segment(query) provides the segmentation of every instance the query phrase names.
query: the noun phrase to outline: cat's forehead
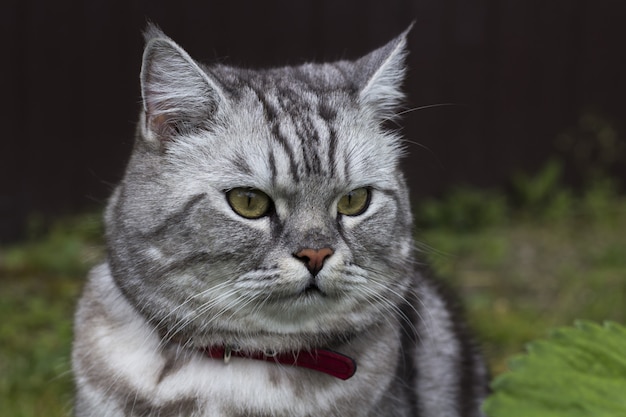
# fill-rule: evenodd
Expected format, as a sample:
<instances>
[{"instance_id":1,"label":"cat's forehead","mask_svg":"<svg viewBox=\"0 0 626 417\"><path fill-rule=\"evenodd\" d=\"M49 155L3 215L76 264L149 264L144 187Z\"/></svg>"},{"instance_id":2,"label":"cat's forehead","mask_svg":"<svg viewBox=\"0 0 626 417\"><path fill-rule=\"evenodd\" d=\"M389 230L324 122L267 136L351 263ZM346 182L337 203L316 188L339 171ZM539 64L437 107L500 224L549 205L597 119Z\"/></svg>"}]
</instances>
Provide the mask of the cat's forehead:
<instances>
[{"instance_id":1,"label":"cat's forehead","mask_svg":"<svg viewBox=\"0 0 626 417\"><path fill-rule=\"evenodd\" d=\"M387 189L396 178L400 153L396 140L378 132L374 132L367 126L340 116L332 120L324 119L316 112L302 114L297 118L284 118L269 121L265 115L256 114L245 122L241 120L226 133L210 138L221 152L212 152L212 162L203 165L212 167L215 175L227 181L222 187L232 187L249 186L281 194L292 194L304 189L317 193L334 193L364 186L380 186Z\"/></svg>"},{"instance_id":2,"label":"cat's forehead","mask_svg":"<svg viewBox=\"0 0 626 417\"><path fill-rule=\"evenodd\" d=\"M357 95L357 91L352 79L340 70L342 62L331 64L307 64L295 67L285 67L262 70L245 70L228 67L219 67L217 74L231 98L239 116L246 112L262 112L265 122L275 126L289 122L296 124L311 126L316 118L331 123L341 113L354 112Z\"/></svg>"},{"instance_id":3,"label":"cat's forehead","mask_svg":"<svg viewBox=\"0 0 626 417\"><path fill-rule=\"evenodd\" d=\"M233 110L226 132L221 132L216 139L223 143L222 151L229 147L229 163L223 168L238 178L245 177L274 188L291 189L319 184L328 184L338 188L371 183L375 175L380 182L394 170L398 158L397 141L382 132L374 122L369 122L359 109L354 97L345 91L308 88L304 85L277 80L274 86L261 89L246 86Z\"/></svg>"},{"instance_id":4,"label":"cat's forehead","mask_svg":"<svg viewBox=\"0 0 626 417\"><path fill-rule=\"evenodd\" d=\"M278 194L292 194L304 189L333 194L362 186L388 186L394 180L400 155L398 138L381 128L379 123L359 102L359 97L345 71L341 71L341 63L318 65L314 64L257 71L222 67L207 71L220 80L223 88L230 97L230 105L222 107L222 120L211 133L202 133L182 155L183 165L191 159L197 160L196 169L209 174L219 188L225 189L244 186L258 188Z\"/></svg>"}]
</instances>

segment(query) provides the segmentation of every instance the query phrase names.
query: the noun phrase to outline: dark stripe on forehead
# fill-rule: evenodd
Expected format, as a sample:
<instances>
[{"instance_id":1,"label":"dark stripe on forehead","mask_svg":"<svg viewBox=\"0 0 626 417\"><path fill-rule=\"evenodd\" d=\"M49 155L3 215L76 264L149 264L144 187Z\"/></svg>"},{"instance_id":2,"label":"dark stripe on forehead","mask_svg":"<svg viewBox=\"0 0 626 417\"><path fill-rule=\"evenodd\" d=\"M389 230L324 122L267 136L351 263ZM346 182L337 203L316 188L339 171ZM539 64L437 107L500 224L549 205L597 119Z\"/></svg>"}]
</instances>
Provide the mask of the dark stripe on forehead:
<instances>
[{"instance_id":1,"label":"dark stripe on forehead","mask_svg":"<svg viewBox=\"0 0 626 417\"><path fill-rule=\"evenodd\" d=\"M269 155L269 165L271 176L271 180L273 185L276 185L277 173L276 163L274 153L271 149Z\"/></svg>"},{"instance_id":2,"label":"dark stripe on forehead","mask_svg":"<svg viewBox=\"0 0 626 417\"><path fill-rule=\"evenodd\" d=\"M272 138L284 151L288 161L289 173L295 182L300 182L302 177L312 175L333 176L337 175L338 146L336 129L334 127L337 115L337 110L332 103L332 98L328 95L341 94L350 94L353 87L344 73L346 69L339 65L330 65L324 69L324 77L315 71L309 71L308 67L285 68L280 71L274 70L247 73L239 80L241 89L247 89L255 95L262 107L265 119L270 129ZM278 156L274 150L272 157L274 162L272 174L275 180L278 174L276 164ZM328 77L331 73L330 82Z\"/></svg>"},{"instance_id":3,"label":"dark stripe on forehead","mask_svg":"<svg viewBox=\"0 0 626 417\"><path fill-rule=\"evenodd\" d=\"M290 173L296 183L300 182L300 176L298 170L298 166L296 162L294 152L289 143L287 138L284 137L280 131L280 126L278 122L275 122L272 127L272 133L273 137L281 146L287 155L289 162L290 169Z\"/></svg>"},{"instance_id":4,"label":"dark stripe on forehead","mask_svg":"<svg viewBox=\"0 0 626 417\"><path fill-rule=\"evenodd\" d=\"M333 107L328 104L322 97L318 105L318 115L325 121L329 124L333 123L337 116L337 110Z\"/></svg>"},{"instance_id":5,"label":"dark stripe on forehead","mask_svg":"<svg viewBox=\"0 0 626 417\"><path fill-rule=\"evenodd\" d=\"M331 142L336 139L336 133L332 126L338 112L327 104L325 97L331 91L322 89L315 85L310 85L310 80L299 80L288 85L287 84L278 89L279 99L284 113L284 120L289 120L293 124L297 138L300 142L304 164L304 169L307 175L334 175L334 155L336 144ZM322 155L322 148L325 144L333 149L328 155L329 167L324 167ZM325 125L328 131L328 142L323 139L320 130L321 126L316 126L316 121ZM309 81L308 83L299 81Z\"/></svg>"},{"instance_id":6,"label":"dark stripe on forehead","mask_svg":"<svg viewBox=\"0 0 626 417\"><path fill-rule=\"evenodd\" d=\"M290 84L276 87L276 99L280 107L280 114L276 121L276 125L289 124L293 127L296 138L299 140L299 150L302 157L304 173L307 176L311 175L312 168L306 147L307 144L306 139L308 135L304 128L303 124L306 119L307 108L307 104L301 97L304 87L300 91L300 95Z\"/></svg>"},{"instance_id":7,"label":"dark stripe on forehead","mask_svg":"<svg viewBox=\"0 0 626 417\"><path fill-rule=\"evenodd\" d=\"M336 159L337 149L337 137L335 129L331 124L328 125L329 131L329 136L328 155L329 175L334 178L336 174L336 169L337 163Z\"/></svg>"},{"instance_id":8,"label":"dark stripe on forehead","mask_svg":"<svg viewBox=\"0 0 626 417\"><path fill-rule=\"evenodd\" d=\"M232 159L231 160L231 164L239 171L247 175L252 175L253 172L250 166L242 154L238 154Z\"/></svg>"},{"instance_id":9,"label":"dark stripe on forehead","mask_svg":"<svg viewBox=\"0 0 626 417\"><path fill-rule=\"evenodd\" d=\"M302 149L307 175L314 174L322 174L322 166L318 152L318 148L320 145L320 138L316 128L315 128L311 119L311 115L307 114L297 120L296 129L296 133L302 145Z\"/></svg>"},{"instance_id":10,"label":"dark stripe on forehead","mask_svg":"<svg viewBox=\"0 0 626 417\"><path fill-rule=\"evenodd\" d=\"M307 135L306 139L316 145L320 145L320 138L319 133L314 124L313 117L310 111L298 120L302 123L297 124L303 133Z\"/></svg>"},{"instance_id":11,"label":"dark stripe on forehead","mask_svg":"<svg viewBox=\"0 0 626 417\"><path fill-rule=\"evenodd\" d=\"M290 172L295 182L299 182L300 178L294 152L287 138L284 137L280 131L280 125L279 121L280 119L279 110L268 101L264 93L250 84L249 83L249 88L254 92L263 108L265 118L268 124L271 126L272 136L279 144L285 152L289 160Z\"/></svg>"},{"instance_id":12,"label":"dark stripe on forehead","mask_svg":"<svg viewBox=\"0 0 626 417\"><path fill-rule=\"evenodd\" d=\"M306 176L313 174L322 174L322 163L317 149L321 142L319 133L315 127L312 117L312 103L304 97L315 95L307 84L298 81L278 86L276 90L277 100L280 105L280 109L273 109L277 111L273 128L279 130L280 123L289 123L293 126L295 135L300 144L300 152L302 156L303 165L302 168ZM295 174L294 178L299 178ZM295 165L295 159L293 161Z\"/></svg>"},{"instance_id":13,"label":"dark stripe on forehead","mask_svg":"<svg viewBox=\"0 0 626 417\"><path fill-rule=\"evenodd\" d=\"M327 104L322 97L318 105L318 114L320 117L326 124L328 128L328 151L327 156L329 167L329 176L334 177L336 173L336 163L337 141L337 135L334 124L337 114L336 109Z\"/></svg>"},{"instance_id":14,"label":"dark stripe on forehead","mask_svg":"<svg viewBox=\"0 0 626 417\"><path fill-rule=\"evenodd\" d=\"M306 93L312 93L311 89L305 84L299 83L292 84L278 85L276 87L276 94L282 110L291 116L296 117L301 112L308 112L312 104L305 99Z\"/></svg>"},{"instance_id":15,"label":"dark stripe on forehead","mask_svg":"<svg viewBox=\"0 0 626 417\"><path fill-rule=\"evenodd\" d=\"M329 130L329 139L328 152L327 156L329 168L329 175L333 178L336 174L336 163L337 141L336 132L333 126L329 124L328 126Z\"/></svg>"}]
</instances>

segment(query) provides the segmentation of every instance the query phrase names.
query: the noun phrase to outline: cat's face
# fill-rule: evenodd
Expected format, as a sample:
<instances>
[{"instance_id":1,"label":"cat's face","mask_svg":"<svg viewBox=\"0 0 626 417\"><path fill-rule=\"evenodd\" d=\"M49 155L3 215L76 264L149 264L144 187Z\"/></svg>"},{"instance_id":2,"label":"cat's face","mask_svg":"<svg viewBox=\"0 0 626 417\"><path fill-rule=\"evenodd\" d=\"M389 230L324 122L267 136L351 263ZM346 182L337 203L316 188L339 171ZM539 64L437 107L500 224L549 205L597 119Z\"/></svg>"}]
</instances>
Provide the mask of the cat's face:
<instances>
[{"instance_id":1,"label":"cat's face","mask_svg":"<svg viewBox=\"0 0 626 417\"><path fill-rule=\"evenodd\" d=\"M380 321L391 315L407 284L411 255L411 222L406 187L398 169L399 139L380 127L398 97L404 42L403 36L355 63L344 62L255 72L219 66L202 70L175 43L153 30L144 57L142 80L144 107L136 147L124 180L111 200L107 214L107 231L113 275L128 297L167 337L197 343L238 343L253 348L294 349L328 343Z\"/></svg>"}]
</instances>

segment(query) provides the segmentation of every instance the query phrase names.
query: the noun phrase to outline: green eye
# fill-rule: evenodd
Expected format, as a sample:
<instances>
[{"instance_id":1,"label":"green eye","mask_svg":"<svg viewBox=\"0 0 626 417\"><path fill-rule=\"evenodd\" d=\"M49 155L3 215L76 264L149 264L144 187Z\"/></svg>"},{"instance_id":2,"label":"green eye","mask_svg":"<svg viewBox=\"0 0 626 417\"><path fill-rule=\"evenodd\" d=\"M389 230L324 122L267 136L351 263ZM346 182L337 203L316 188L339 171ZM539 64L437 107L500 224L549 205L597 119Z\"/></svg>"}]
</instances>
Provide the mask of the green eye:
<instances>
[{"instance_id":1,"label":"green eye","mask_svg":"<svg viewBox=\"0 0 626 417\"><path fill-rule=\"evenodd\" d=\"M351 216L356 216L362 214L368 208L370 201L370 190L367 188L359 188L354 190L353 190L341 197L337 205L337 210L339 214Z\"/></svg>"},{"instance_id":2,"label":"green eye","mask_svg":"<svg viewBox=\"0 0 626 417\"><path fill-rule=\"evenodd\" d=\"M250 219L256 219L265 216L269 211L271 207L271 199L266 194L259 190L250 188L234 188L226 193L227 199L232 209L240 216Z\"/></svg>"}]
</instances>

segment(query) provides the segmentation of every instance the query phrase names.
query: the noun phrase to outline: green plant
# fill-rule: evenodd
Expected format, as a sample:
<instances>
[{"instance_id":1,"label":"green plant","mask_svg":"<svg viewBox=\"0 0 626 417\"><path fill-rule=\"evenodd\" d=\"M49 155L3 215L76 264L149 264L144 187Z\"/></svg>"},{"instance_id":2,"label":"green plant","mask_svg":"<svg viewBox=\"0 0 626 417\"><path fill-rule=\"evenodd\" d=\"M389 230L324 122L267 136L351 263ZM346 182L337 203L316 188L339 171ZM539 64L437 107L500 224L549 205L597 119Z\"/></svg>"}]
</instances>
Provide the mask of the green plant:
<instances>
[{"instance_id":1,"label":"green plant","mask_svg":"<svg viewBox=\"0 0 626 417\"><path fill-rule=\"evenodd\" d=\"M626 346L626 328L615 323L607 323L603 326L587 322L577 322L575 327L564 327L554 331L547 340L534 341L528 345L527 354L513 359L510 363L511 371L503 374L494 380L492 384L493 393L484 404L484 409L489 417L534 417L539 416L562 417L592 416L597 417L617 417L626 415L626 357L624 353Z\"/></svg>"},{"instance_id":2,"label":"green plant","mask_svg":"<svg viewBox=\"0 0 626 417\"><path fill-rule=\"evenodd\" d=\"M511 199L515 209L524 216L537 220L546 221L558 221L570 218L574 212L574 198L572 192L562 185L563 163L558 160L551 160L535 175L518 172L511 179Z\"/></svg>"}]
</instances>

